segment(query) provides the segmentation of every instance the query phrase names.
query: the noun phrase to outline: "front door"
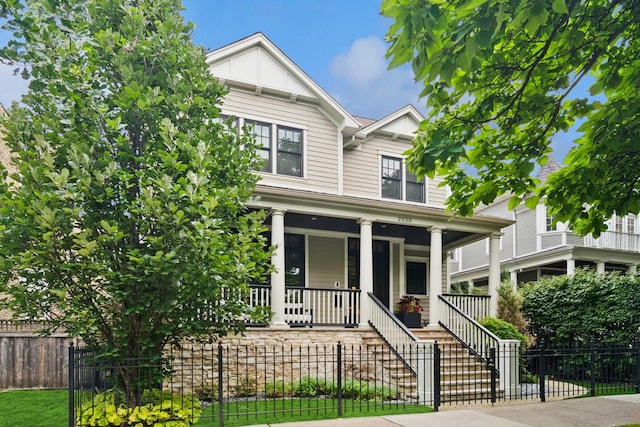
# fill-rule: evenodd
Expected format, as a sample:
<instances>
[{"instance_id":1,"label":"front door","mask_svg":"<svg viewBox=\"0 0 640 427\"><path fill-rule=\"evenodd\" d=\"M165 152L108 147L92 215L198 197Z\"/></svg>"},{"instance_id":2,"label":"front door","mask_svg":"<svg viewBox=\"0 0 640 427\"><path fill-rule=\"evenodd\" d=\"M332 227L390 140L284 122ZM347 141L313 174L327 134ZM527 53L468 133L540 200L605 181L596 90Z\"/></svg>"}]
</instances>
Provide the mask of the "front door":
<instances>
[{"instance_id":1,"label":"front door","mask_svg":"<svg viewBox=\"0 0 640 427\"><path fill-rule=\"evenodd\" d=\"M373 293L386 307L390 308L389 293L390 252L389 241L373 240Z\"/></svg>"}]
</instances>

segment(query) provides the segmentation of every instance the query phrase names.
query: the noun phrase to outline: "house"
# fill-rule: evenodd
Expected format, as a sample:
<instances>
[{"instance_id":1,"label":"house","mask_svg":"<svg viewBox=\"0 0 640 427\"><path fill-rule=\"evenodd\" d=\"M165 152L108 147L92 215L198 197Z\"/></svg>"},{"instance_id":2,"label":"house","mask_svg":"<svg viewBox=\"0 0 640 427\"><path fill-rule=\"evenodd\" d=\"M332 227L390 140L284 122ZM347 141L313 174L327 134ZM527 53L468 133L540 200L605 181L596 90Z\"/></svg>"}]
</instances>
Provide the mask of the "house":
<instances>
[{"instance_id":1,"label":"house","mask_svg":"<svg viewBox=\"0 0 640 427\"><path fill-rule=\"evenodd\" d=\"M497 287L500 272L498 252L501 229L511 224L511 220L480 214L471 219L455 217L444 210L446 192L439 179L419 179L407 171L403 154L411 145L414 134L423 116L410 105L377 120L352 115L306 74L262 33L258 33L210 52L206 57L211 73L230 89L221 106L223 116L235 117L239 128L249 124L262 146L260 153L265 161L250 207L269 210L270 243L277 246L272 262L276 268L267 287L255 287L252 296L259 304L270 305L273 312L271 327L282 328L297 325L367 326L378 310L391 310L401 295L410 294L421 298L424 310L423 323L435 326L440 319L438 297L448 289L447 254L472 242L490 240L489 283L492 290Z\"/></svg>"},{"instance_id":2,"label":"house","mask_svg":"<svg viewBox=\"0 0 640 427\"><path fill-rule=\"evenodd\" d=\"M512 211L507 206L510 195L502 197L492 204L479 209L478 213L511 219L515 222L504 229L499 245L499 256L502 270L509 272L513 284L539 280L543 276L571 274L578 268L591 268L599 272L616 271L627 271L634 272L640 262L640 238L638 222L639 218L635 215L615 216L608 221L608 229L597 238L589 235L583 237L575 234L563 223L553 224L553 218L547 214L546 208L542 201L532 210L522 204ZM450 260L451 282L470 283L476 286L486 286L488 282L489 263L488 244L487 239L454 250ZM537 177L543 182L551 172L559 170L560 166L555 159L550 158L548 163L539 170Z\"/></svg>"}]
</instances>

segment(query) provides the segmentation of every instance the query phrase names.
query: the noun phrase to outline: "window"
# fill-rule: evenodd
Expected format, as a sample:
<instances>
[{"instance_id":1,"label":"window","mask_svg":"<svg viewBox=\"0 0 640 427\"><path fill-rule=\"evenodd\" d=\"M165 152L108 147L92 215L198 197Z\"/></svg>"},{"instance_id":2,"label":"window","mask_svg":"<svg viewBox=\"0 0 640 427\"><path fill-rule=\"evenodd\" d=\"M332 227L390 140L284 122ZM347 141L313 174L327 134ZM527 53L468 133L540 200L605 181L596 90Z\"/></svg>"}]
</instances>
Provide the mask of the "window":
<instances>
[{"instance_id":1,"label":"window","mask_svg":"<svg viewBox=\"0 0 640 427\"><path fill-rule=\"evenodd\" d=\"M277 126L278 141L277 146L277 165L276 169L278 174L302 177L302 148L303 134L302 130L281 126Z\"/></svg>"},{"instance_id":2,"label":"window","mask_svg":"<svg viewBox=\"0 0 640 427\"><path fill-rule=\"evenodd\" d=\"M407 171L403 164L402 159L388 156L382 156L382 162L381 193L382 197L385 198L423 203L425 202L425 186L424 179L418 180L415 175ZM403 189L403 181L406 184Z\"/></svg>"},{"instance_id":3,"label":"window","mask_svg":"<svg viewBox=\"0 0 640 427\"><path fill-rule=\"evenodd\" d=\"M557 230L556 224L553 223L554 217L547 214L546 219L546 231L548 232Z\"/></svg>"},{"instance_id":4,"label":"window","mask_svg":"<svg viewBox=\"0 0 640 427\"><path fill-rule=\"evenodd\" d=\"M426 295L427 293L426 281L427 273L427 266L426 262L407 261L405 266L406 282L406 290L407 294L419 294Z\"/></svg>"},{"instance_id":5,"label":"window","mask_svg":"<svg viewBox=\"0 0 640 427\"><path fill-rule=\"evenodd\" d=\"M416 175L412 174L407 171L406 176L407 187L406 188L406 200L416 202L423 203L425 202L424 179L418 180Z\"/></svg>"},{"instance_id":6,"label":"window","mask_svg":"<svg viewBox=\"0 0 640 427\"><path fill-rule=\"evenodd\" d=\"M284 247L285 253L285 286L305 287L305 235L291 234L285 233L285 243Z\"/></svg>"},{"instance_id":7,"label":"window","mask_svg":"<svg viewBox=\"0 0 640 427\"><path fill-rule=\"evenodd\" d=\"M614 228L615 232L622 232L622 217L618 215L616 215L614 221Z\"/></svg>"},{"instance_id":8,"label":"window","mask_svg":"<svg viewBox=\"0 0 640 427\"><path fill-rule=\"evenodd\" d=\"M401 172L402 163L400 159L383 156L382 159L382 197L401 200L402 198L402 170Z\"/></svg>"},{"instance_id":9,"label":"window","mask_svg":"<svg viewBox=\"0 0 640 427\"><path fill-rule=\"evenodd\" d=\"M263 158L264 162L261 171L266 172L271 172L271 125L266 123L254 122L247 121L246 124L250 126L253 129L251 131L256 141L260 147L258 150L258 154Z\"/></svg>"},{"instance_id":10,"label":"window","mask_svg":"<svg viewBox=\"0 0 640 427\"><path fill-rule=\"evenodd\" d=\"M636 225L635 217L630 216L628 217L627 218L627 232L630 234L634 234L636 233L636 229L635 225Z\"/></svg>"}]
</instances>

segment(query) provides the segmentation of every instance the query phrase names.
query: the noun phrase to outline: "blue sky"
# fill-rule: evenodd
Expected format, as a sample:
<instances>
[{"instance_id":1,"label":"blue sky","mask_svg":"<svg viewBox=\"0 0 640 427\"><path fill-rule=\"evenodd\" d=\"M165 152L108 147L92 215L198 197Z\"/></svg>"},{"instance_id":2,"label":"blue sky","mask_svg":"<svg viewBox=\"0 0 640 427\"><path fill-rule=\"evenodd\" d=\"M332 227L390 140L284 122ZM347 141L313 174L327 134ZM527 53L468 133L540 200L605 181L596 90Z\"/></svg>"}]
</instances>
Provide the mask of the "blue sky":
<instances>
[{"instance_id":1,"label":"blue sky","mask_svg":"<svg viewBox=\"0 0 640 427\"><path fill-rule=\"evenodd\" d=\"M420 85L415 84L409 66L387 71L387 62L384 57L386 47L384 37L391 23L389 19L380 16L379 11L381 0L182 0L186 9L184 16L196 25L193 35L195 43L211 50L228 44L259 31L271 39L283 52L352 114L377 119L381 118L408 104L412 104L424 113L424 102L418 100ZM10 68L0 64L0 102L7 105L26 90L26 84L19 78L14 77ZM559 160L563 159L568 147L567 143L574 135L555 137L554 147ZM0 44L4 44L8 38L8 34L0 32Z\"/></svg>"}]
</instances>

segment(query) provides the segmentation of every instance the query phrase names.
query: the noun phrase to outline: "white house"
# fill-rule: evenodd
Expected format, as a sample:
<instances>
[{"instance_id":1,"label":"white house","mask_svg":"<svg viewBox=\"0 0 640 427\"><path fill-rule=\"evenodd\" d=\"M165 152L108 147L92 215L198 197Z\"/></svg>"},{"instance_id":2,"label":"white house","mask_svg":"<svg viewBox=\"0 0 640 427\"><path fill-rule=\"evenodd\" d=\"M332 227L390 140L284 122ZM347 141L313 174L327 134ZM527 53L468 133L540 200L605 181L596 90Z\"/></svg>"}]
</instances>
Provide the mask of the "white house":
<instances>
[{"instance_id":1,"label":"white house","mask_svg":"<svg viewBox=\"0 0 640 427\"><path fill-rule=\"evenodd\" d=\"M511 219L515 222L503 230L504 234L499 243L499 255L502 271L508 271L514 283L534 281L548 275L572 274L576 268L592 268L599 272L618 270L625 271L635 271L640 261L640 239L638 217L634 215L615 216L608 221L608 229L595 239L590 235L583 237L576 235L561 222L554 225L542 201L532 210L522 204L511 212L507 207L509 196L505 196L490 205L479 209L478 213ZM486 286L488 282L490 260L487 239L454 250L450 260L451 281L472 283L476 286ZM558 170L561 166L551 157L549 161L538 173L538 178L544 181L551 172Z\"/></svg>"},{"instance_id":2,"label":"white house","mask_svg":"<svg viewBox=\"0 0 640 427\"><path fill-rule=\"evenodd\" d=\"M472 242L490 240L489 283L493 290L499 282L499 242L502 228L510 224L511 220L480 214L468 219L455 217L444 210L445 190L440 179L418 179L405 168L403 153L411 146L414 133L423 117L410 105L377 120L353 116L307 75L263 34L258 33L210 52L207 57L211 73L230 89L221 106L223 115L236 117L238 126L250 124L256 137L262 142L261 154L265 161L251 207L270 210L269 224L272 244L279 246L273 257L274 271L268 290L255 287L254 298L270 305L274 313L271 327L285 327L289 324L340 325L351 326L368 325L377 306L391 308L401 295L410 294L420 297L424 308L423 323L436 324L439 320L437 297L447 290L447 253Z\"/></svg>"}]
</instances>

